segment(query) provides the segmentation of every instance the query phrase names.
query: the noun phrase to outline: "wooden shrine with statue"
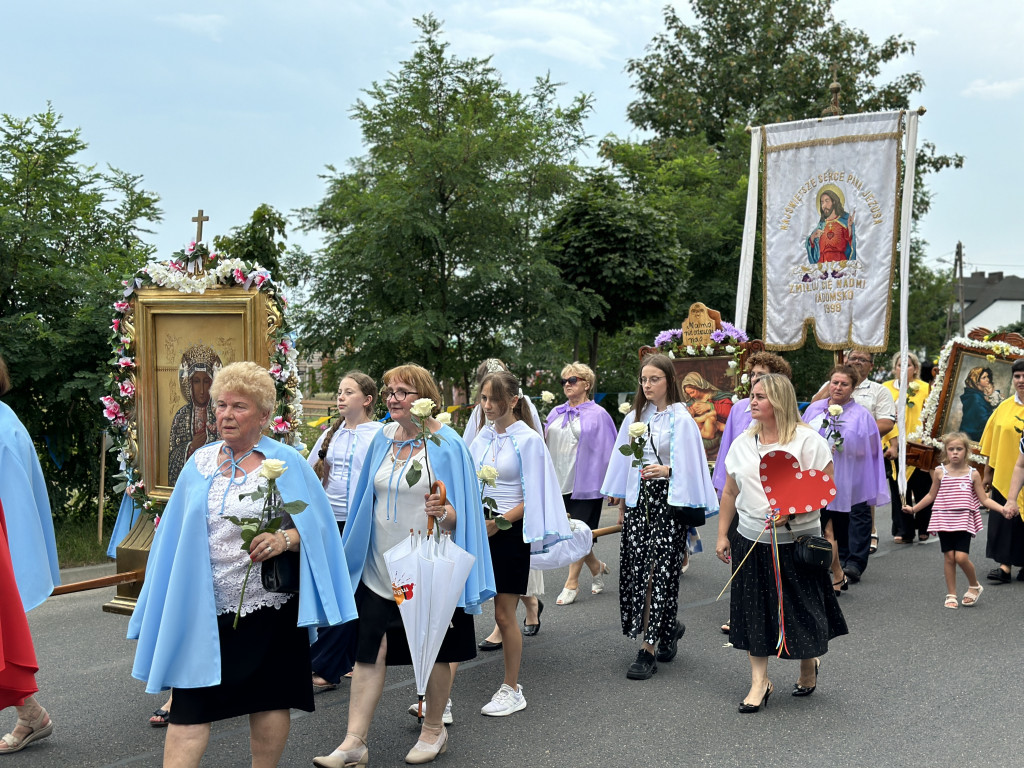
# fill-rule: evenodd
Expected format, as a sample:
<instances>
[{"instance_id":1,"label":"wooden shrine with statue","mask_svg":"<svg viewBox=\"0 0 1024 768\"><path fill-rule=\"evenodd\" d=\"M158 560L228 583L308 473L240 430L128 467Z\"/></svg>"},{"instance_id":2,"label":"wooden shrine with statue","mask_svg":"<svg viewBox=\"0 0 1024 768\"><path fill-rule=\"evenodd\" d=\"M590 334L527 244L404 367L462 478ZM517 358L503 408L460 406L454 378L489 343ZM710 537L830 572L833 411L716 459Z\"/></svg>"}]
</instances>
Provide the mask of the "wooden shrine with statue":
<instances>
[{"instance_id":1,"label":"wooden shrine with statue","mask_svg":"<svg viewBox=\"0 0 1024 768\"><path fill-rule=\"evenodd\" d=\"M664 331L657 336L653 345L639 348L639 359L653 353L665 354L672 359L684 404L698 424L709 463L716 460L722 433L734 400L749 396L749 380L744 372L745 360L750 353L765 350L761 340L749 340L745 332L730 323L722 321L720 313L698 302L691 305L688 315L679 328Z\"/></svg>"}]
</instances>

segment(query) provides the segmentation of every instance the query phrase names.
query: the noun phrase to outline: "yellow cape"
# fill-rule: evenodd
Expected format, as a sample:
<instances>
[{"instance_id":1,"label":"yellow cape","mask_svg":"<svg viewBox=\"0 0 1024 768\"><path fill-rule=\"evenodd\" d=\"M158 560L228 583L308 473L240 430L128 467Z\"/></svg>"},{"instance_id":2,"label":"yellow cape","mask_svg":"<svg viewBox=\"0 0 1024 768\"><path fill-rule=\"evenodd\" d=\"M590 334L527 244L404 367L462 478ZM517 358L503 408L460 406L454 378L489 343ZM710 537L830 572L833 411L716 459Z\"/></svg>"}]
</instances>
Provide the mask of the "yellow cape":
<instances>
[{"instance_id":1,"label":"yellow cape","mask_svg":"<svg viewBox=\"0 0 1024 768\"><path fill-rule=\"evenodd\" d=\"M1018 405L1015 398L1011 396L997 407L987 422L981 441L981 453L988 457L988 462L993 471L993 486L1005 497L1009 489L1013 469L1020 451L1021 429L1024 425L1024 409L1024 405ZM1024 492L1018 497L1018 504L1024 504Z\"/></svg>"}]
</instances>

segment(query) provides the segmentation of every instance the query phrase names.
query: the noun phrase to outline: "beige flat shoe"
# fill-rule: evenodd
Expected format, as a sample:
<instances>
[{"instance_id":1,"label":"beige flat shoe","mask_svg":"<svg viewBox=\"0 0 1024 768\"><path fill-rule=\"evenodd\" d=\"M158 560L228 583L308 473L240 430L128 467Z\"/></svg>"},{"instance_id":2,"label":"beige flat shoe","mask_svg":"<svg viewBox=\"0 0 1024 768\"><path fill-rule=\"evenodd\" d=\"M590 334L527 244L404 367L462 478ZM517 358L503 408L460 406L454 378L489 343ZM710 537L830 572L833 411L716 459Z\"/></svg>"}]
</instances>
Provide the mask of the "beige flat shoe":
<instances>
[{"instance_id":1,"label":"beige flat shoe","mask_svg":"<svg viewBox=\"0 0 1024 768\"><path fill-rule=\"evenodd\" d=\"M45 709L41 709L40 713L34 721L28 721L21 718L17 719L17 726L30 728L32 732L21 739L14 737L12 733L5 734L0 740L0 754L14 753L22 750L33 742L47 737L52 734L54 726Z\"/></svg>"},{"instance_id":2,"label":"beige flat shoe","mask_svg":"<svg viewBox=\"0 0 1024 768\"><path fill-rule=\"evenodd\" d=\"M446 752L448 736L446 727L442 726L441 734L437 741L432 744L419 740L405 757L405 762L409 764L424 764L434 761L438 754Z\"/></svg>"}]
</instances>

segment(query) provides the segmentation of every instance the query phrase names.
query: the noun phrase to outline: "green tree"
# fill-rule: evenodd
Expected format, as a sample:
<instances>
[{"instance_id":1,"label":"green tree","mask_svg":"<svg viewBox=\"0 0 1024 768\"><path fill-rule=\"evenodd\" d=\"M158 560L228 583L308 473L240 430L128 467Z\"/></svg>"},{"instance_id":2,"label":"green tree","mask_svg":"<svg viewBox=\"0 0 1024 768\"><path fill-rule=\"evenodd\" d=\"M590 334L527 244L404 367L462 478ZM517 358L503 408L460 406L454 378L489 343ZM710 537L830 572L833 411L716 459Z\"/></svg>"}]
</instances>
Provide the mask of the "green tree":
<instances>
[{"instance_id":1,"label":"green tree","mask_svg":"<svg viewBox=\"0 0 1024 768\"><path fill-rule=\"evenodd\" d=\"M818 116L830 102L826 86L832 80L831 67L836 67L845 112L906 108L909 95L924 86L919 72L906 73L885 84L877 81L883 66L914 52L914 43L894 34L876 46L864 32L835 19L832 10L836 0L765 0L756 3L737 0L689 0L698 22L693 26L685 25L671 5L664 8L665 31L654 38L643 58L629 60L626 69L634 78L638 97L627 109L632 124L653 131L660 137L704 134L711 145L721 144L731 123L763 125Z\"/></svg>"},{"instance_id":2,"label":"green tree","mask_svg":"<svg viewBox=\"0 0 1024 768\"><path fill-rule=\"evenodd\" d=\"M0 350L8 363L14 387L6 399L26 426L44 457L44 469L55 514L83 509L98 488L100 434L105 425L99 398L106 390L110 344L113 290L123 275L143 264L153 250L141 240L147 224L159 220L158 197L140 188L141 177L112 168L103 173L75 159L87 146L77 129L62 128L60 116L50 109L22 120L5 114L0 119Z\"/></svg>"},{"instance_id":3,"label":"green tree","mask_svg":"<svg viewBox=\"0 0 1024 768\"><path fill-rule=\"evenodd\" d=\"M339 350L354 364L376 371L385 362L416 359L442 378L468 384L468 374L483 357L504 354L522 344L526 327L532 337L560 327L567 311L557 299L558 273L534 248L538 230L559 197L572 186L578 172L574 155L587 141L582 122L590 109L590 97L579 95L567 107L557 104L557 85L541 77L528 95L509 89L487 59L459 59L449 53L439 22L429 15L415 21L421 33L412 57L384 82L375 82L352 110L361 125L367 155L351 160L348 173L329 168L327 196L316 206L301 212L303 226L324 232L328 245L304 267L298 258L295 267L311 286L302 321L305 345L329 353Z\"/></svg>"},{"instance_id":4,"label":"green tree","mask_svg":"<svg viewBox=\"0 0 1024 768\"><path fill-rule=\"evenodd\" d=\"M581 320L580 330L587 345L591 368L597 365L599 334L616 332L625 326L653 317L662 318L671 297L682 288L685 278L674 222L639 196L630 193L608 172L595 171L570 195L554 216L542 240L550 248L551 258L566 283L573 288ZM579 360L578 334L573 356Z\"/></svg>"},{"instance_id":5,"label":"green tree","mask_svg":"<svg viewBox=\"0 0 1024 768\"><path fill-rule=\"evenodd\" d=\"M225 256L256 263L269 270L275 280L286 283L290 282L282 270L282 259L286 251L286 230L288 222L286 217L267 204L262 204L256 208L247 224L232 228L230 234L215 236L213 242L214 250Z\"/></svg>"}]
</instances>

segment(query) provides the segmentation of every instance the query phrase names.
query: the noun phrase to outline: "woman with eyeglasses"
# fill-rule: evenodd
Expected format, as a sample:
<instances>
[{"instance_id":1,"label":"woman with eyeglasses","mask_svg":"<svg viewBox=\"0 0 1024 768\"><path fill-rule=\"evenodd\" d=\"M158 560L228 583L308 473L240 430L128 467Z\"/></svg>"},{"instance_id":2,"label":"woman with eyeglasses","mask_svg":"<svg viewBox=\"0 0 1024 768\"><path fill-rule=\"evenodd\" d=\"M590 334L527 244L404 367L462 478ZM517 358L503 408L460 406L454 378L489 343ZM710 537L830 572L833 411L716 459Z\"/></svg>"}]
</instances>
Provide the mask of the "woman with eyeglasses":
<instances>
[{"instance_id":1,"label":"woman with eyeglasses","mask_svg":"<svg viewBox=\"0 0 1024 768\"><path fill-rule=\"evenodd\" d=\"M338 525L339 533L343 535L348 513L348 501L359 475L372 438L384 426L373 419L373 411L377 396L376 382L362 371L353 370L345 374L339 383L336 399L338 417L317 441L310 452L308 462L324 486ZM322 628L310 649L313 690L319 692L335 688L343 675L351 672L353 660L348 650L351 646L350 625Z\"/></svg>"},{"instance_id":2,"label":"woman with eyeglasses","mask_svg":"<svg viewBox=\"0 0 1024 768\"><path fill-rule=\"evenodd\" d=\"M583 363L574 362L561 369L561 384L567 401L551 410L545 425L545 439L554 464L566 511L571 518L582 521L593 530L599 527L604 496L601 491L601 484L608 465L616 435L614 423L609 413L592 399L596 380L593 370ZM592 550L586 557L570 565L566 582L556 601L557 605L568 605L575 601L579 593L579 577L585 563L592 574L592 594L600 594L604 588L603 576L609 572L607 565L598 559Z\"/></svg>"},{"instance_id":3,"label":"woman with eyeglasses","mask_svg":"<svg viewBox=\"0 0 1024 768\"><path fill-rule=\"evenodd\" d=\"M355 632L357 639L346 735L336 750L329 755L314 758L314 765L326 768L368 764L368 737L373 715L382 694L388 665L411 665L411 654L383 553L407 538L411 529L423 530L428 516L458 545L476 558L428 679L424 717L418 740L404 759L411 764L428 763L446 750L448 738L442 719L452 683L451 663L469 660L476 654L473 614L480 614L482 604L496 593L475 465L460 435L431 416L424 419L425 426L441 440L426 447L410 408L417 399L428 398L435 403L435 416L442 400L437 386L427 369L410 363L388 370L383 377L385 401L393 421L375 434L352 496L343 542L359 615ZM431 480L443 481L448 499L443 504L439 494L431 491ZM415 464L423 469L410 485L409 471Z\"/></svg>"},{"instance_id":4,"label":"woman with eyeglasses","mask_svg":"<svg viewBox=\"0 0 1024 768\"><path fill-rule=\"evenodd\" d=\"M623 635L643 638L636 659L627 670L627 679L648 680L657 670L657 663L673 661L686 626L677 619L679 582L686 532L694 515L717 514L719 506L698 427L682 401L671 358L658 354L643 358L633 407L621 425L601 491L620 500L619 521L623 527L620 542L620 610ZM643 457L635 458L634 449Z\"/></svg>"}]
</instances>

